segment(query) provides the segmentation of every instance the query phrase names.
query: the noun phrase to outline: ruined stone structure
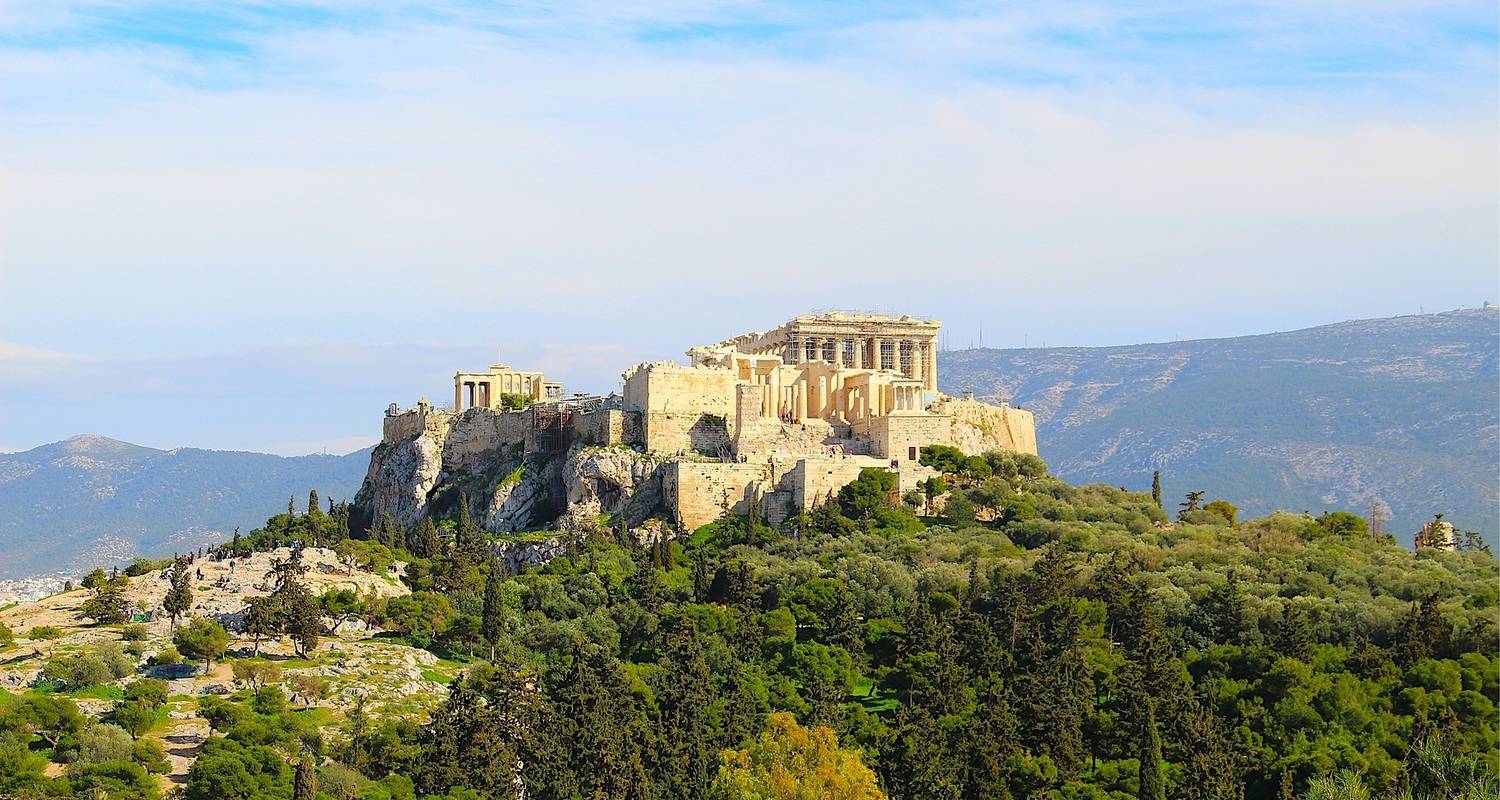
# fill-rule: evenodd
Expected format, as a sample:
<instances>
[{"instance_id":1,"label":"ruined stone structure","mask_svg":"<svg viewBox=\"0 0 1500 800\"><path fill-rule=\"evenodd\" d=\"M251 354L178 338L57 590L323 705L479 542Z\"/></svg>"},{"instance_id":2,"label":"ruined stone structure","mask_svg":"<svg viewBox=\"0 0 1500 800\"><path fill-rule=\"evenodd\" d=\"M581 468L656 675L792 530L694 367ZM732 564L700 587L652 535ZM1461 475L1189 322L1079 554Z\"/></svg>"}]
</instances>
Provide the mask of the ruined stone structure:
<instances>
[{"instance_id":1,"label":"ruined stone structure","mask_svg":"<svg viewBox=\"0 0 1500 800\"><path fill-rule=\"evenodd\" d=\"M494 364L484 373L456 372L453 411L461 412L468 408L501 409L503 395L516 395L532 401L562 399L562 388L560 384L546 382L541 371L518 371L504 364Z\"/></svg>"},{"instance_id":2,"label":"ruined stone structure","mask_svg":"<svg viewBox=\"0 0 1500 800\"><path fill-rule=\"evenodd\" d=\"M687 350L688 364L665 361L641 364L625 371L623 395L562 399L560 386L546 383L542 374L496 365L487 373L457 373L454 411L436 410L424 401L414 409L391 408L357 507L412 524L434 504L453 503L455 493L491 531L513 531L616 514L632 527L656 513L680 530L692 530L722 515L757 510L773 525L828 499L868 467L894 470L904 492L934 473L917 462L922 446L944 443L974 454L995 448L1036 454L1035 425L1030 412L942 395L937 390L937 321L912 318L838 312L801 316L767 332L756 332ZM502 394L522 394L534 402L524 410L505 410Z\"/></svg>"}]
</instances>

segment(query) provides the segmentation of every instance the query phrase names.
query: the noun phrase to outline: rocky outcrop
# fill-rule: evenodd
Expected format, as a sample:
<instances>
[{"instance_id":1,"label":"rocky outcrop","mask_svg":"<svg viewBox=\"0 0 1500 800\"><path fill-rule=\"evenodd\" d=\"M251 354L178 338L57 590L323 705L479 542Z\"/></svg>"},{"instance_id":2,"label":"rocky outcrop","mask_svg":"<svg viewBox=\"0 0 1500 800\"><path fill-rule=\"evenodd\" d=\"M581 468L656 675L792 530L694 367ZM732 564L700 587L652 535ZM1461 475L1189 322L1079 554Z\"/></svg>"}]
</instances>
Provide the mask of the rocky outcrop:
<instances>
[{"instance_id":1,"label":"rocky outcrop","mask_svg":"<svg viewBox=\"0 0 1500 800\"><path fill-rule=\"evenodd\" d=\"M483 529L498 533L520 531L538 527L549 523L561 513L565 502L561 483L562 459L538 454L527 458L519 470L507 474L486 491L480 512L477 516Z\"/></svg>"},{"instance_id":2,"label":"rocky outcrop","mask_svg":"<svg viewBox=\"0 0 1500 800\"><path fill-rule=\"evenodd\" d=\"M664 461L659 457L622 447L574 448L561 469L568 511L576 516L607 514L612 515L623 514L627 525L635 526L649 516L662 502L660 469Z\"/></svg>"},{"instance_id":3,"label":"rocky outcrop","mask_svg":"<svg viewBox=\"0 0 1500 800\"><path fill-rule=\"evenodd\" d=\"M400 525L409 526L420 520L427 512L428 500L442 473L442 448L431 432L425 432L418 436L401 442L379 445L372 454L365 482L356 498L356 504L369 507L372 522L377 521L381 514L390 514Z\"/></svg>"},{"instance_id":4,"label":"rocky outcrop","mask_svg":"<svg viewBox=\"0 0 1500 800\"><path fill-rule=\"evenodd\" d=\"M414 525L427 515L448 516L456 513L457 503L466 503L479 526L493 533L514 533L556 525L569 531L598 526L601 515L620 517L632 528L650 517L662 504L662 458L619 446L575 445L565 452L549 451L527 440L526 413L472 409L457 415L423 406L408 412L387 414L384 442L373 452L366 480L354 502L353 525L375 526L386 513L402 526Z\"/></svg>"}]
</instances>

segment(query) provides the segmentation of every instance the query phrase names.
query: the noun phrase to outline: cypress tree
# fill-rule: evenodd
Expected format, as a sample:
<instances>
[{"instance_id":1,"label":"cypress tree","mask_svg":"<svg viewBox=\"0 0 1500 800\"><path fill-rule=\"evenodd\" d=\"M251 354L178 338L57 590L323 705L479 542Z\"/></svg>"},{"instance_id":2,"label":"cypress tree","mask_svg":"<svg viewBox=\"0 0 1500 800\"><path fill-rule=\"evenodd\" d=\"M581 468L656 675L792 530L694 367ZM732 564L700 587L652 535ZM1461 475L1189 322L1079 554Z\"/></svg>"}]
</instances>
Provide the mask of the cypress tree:
<instances>
[{"instance_id":1,"label":"cypress tree","mask_svg":"<svg viewBox=\"0 0 1500 800\"><path fill-rule=\"evenodd\" d=\"M459 504L459 514L455 534L455 550L458 557L467 559L474 562L483 561L487 549L485 536L473 519L466 499L461 498Z\"/></svg>"},{"instance_id":2,"label":"cypress tree","mask_svg":"<svg viewBox=\"0 0 1500 800\"><path fill-rule=\"evenodd\" d=\"M294 778L293 800L313 800L316 796L316 775L311 758L308 754L304 753L298 764Z\"/></svg>"},{"instance_id":3,"label":"cypress tree","mask_svg":"<svg viewBox=\"0 0 1500 800\"><path fill-rule=\"evenodd\" d=\"M694 553L693 594L695 602L700 603L708 603L712 584L713 571L709 562L707 547L699 547Z\"/></svg>"},{"instance_id":4,"label":"cypress tree","mask_svg":"<svg viewBox=\"0 0 1500 800\"><path fill-rule=\"evenodd\" d=\"M315 488L310 491L307 507L307 515L314 517L321 517L323 514L318 493Z\"/></svg>"},{"instance_id":5,"label":"cypress tree","mask_svg":"<svg viewBox=\"0 0 1500 800\"><path fill-rule=\"evenodd\" d=\"M632 558L635 569L626 579L626 587L630 596L646 610L653 613L660 609L662 588L660 577L654 564L652 551L638 545L632 548Z\"/></svg>"},{"instance_id":6,"label":"cypress tree","mask_svg":"<svg viewBox=\"0 0 1500 800\"><path fill-rule=\"evenodd\" d=\"M710 724L715 697L712 682L697 629L691 618L678 618L667 635L662 663L664 680L657 694L659 710L657 756L659 763L656 785L658 796L667 800L697 800L707 796L717 763L717 749L714 745Z\"/></svg>"},{"instance_id":7,"label":"cypress tree","mask_svg":"<svg viewBox=\"0 0 1500 800\"><path fill-rule=\"evenodd\" d=\"M1162 501L1161 472L1156 469L1153 473L1153 477L1151 493L1153 500L1159 509L1163 508Z\"/></svg>"},{"instance_id":8,"label":"cypress tree","mask_svg":"<svg viewBox=\"0 0 1500 800\"><path fill-rule=\"evenodd\" d=\"M441 548L441 540L435 525L430 518L424 518L419 524L412 529L407 538L406 549L413 557L426 559L437 555Z\"/></svg>"},{"instance_id":9,"label":"cypress tree","mask_svg":"<svg viewBox=\"0 0 1500 800\"><path fill-rule=\"evenodd\" d=\"M494 662L496 647L502 633L503 624L502 601L500 590L501 570L498 560L492 557L489 562L489 567L484 590L481 627L481 635L490 647L490 661Z\"/></svg>"},{"instance_id":10,"label":"cypress tree","mask_svg":"<svg viewBox=\"0 0 1500 800\"><path fill-rule=\"evenodd\" d=\"M295 496L289 496L287 511L288 518L296 516L295 505Z\"/></svg>"},{"instance_id":11,"label":"cypress tree","mask_svg":"<svg viewBox=\"0 0 1500 800\"><path fill-rule=\"evenodd\" d=\"M1138 796L1139 800L1165 800L1166 796L1162 768L1162 745L1155 717L1154 702L1148 697L1142 697L1139 701L1141 713L1139 752L1139 785Z\"/></svg>"}]
</instances>

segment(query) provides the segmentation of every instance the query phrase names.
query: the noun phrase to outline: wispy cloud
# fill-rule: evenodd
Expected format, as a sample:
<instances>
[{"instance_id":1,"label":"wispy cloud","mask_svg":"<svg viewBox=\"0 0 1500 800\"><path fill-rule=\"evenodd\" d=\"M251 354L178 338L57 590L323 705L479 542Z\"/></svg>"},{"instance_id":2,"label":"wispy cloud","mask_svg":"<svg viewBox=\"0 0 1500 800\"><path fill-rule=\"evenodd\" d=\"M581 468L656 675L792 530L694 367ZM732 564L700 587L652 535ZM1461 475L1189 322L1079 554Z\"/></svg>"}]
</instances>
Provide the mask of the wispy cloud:
<instances>
[{"instance_id":1,"label":"wispy cloud","mask_svg":"<svg viewBox=\"0 0 1500 800\"><path fill-rule=\"evenodd\" d=\"M300 349L321 366L299 371L261 353L267 342L594 342L522 353L549 369L606 381L638 354L665 355L817 306L890 307L945 319L958 343L984 324L987 342L1109 343L1247 332L1490 300L1500 262L1500 138L1496 131L1497 11L1493 3L1337 0L1236 2L878 3L735 2L301 3L14 0L0 21L0 338L40 350L86 354L106 383L197 398L224 385L220 403L248 396L289 407L410 400L490 349L426 353L432 361L389 369L404 382L355 393L344 382L387 369L366 347ZM357 431L255 431L225 414L240 443L313 441ZM243 372L222 369L219 353L236 353ZM110 396L49 386L70 398ZM364 404L345 417L371 420Z\"/></svg>"}]
</instances>

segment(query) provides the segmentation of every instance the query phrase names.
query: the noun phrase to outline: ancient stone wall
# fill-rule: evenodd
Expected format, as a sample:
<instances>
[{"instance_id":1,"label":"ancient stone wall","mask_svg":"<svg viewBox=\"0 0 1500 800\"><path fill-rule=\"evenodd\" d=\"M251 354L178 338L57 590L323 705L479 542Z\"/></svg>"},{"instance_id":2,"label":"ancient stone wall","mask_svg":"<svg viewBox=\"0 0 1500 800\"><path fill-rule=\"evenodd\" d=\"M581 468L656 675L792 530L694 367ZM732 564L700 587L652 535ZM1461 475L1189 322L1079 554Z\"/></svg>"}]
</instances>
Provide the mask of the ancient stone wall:
<instances>
[{"instance_id":1,"label":"ancient stone wall","mask_svg":"<svg viewBox=\"0 0 1500 800\"><path fill-rule=\"evenodd\" d=\"M474 408L453 417L445 438L441 440L444 469L450 471L478 471L490 462L513 454L513 449L524 442L530 423L529 414L525 411L496 411L484 408Z\"/></svg>"},{"instance_id":2,"label":"ancient stone wall","mask_svg":"<svg viewBox=\"0 0 1500 800\"><path fill-rule=\"evenodd\" d=\"M383 442L392 444L412 439L426 432L440 441L444 436L455 414L429 408L423 409L411 409L399 413L386 415L383 422Z\"/></svg>"},{"instance_id":3,"label":"ancient stone wall","mask_svg":"<svg viewBox=\"0 0 1500 800\"><path fill-rule=\"evenodd\" d=\"M862 469L869 467L883 468L887 466L885 460L863 456L841 456L837 457L815 457L799 460L782 484L790 490L794 506L798 508L811 508L836 495L839 489L858 478Z\"/></svg>"},{"instance_id":4,"label":"ancient stone wall","mask_svg":"<svg viewBox=\"0 0 1500 800\"><path fill-rule=\"evenodd\" d=\"M760 464L678 461L666 466L663 476L663 494L667 508L674 522L680 529L690 531L719 518L723 511L723 504L728 503L731 513L742 515L749 513L751 502L765 489L770 477L768 466Z\"/></svg>"},{"instance_id":5,"label":"ancient stone wall","mask_svg":"<svg viewBox=\"0 0 1500 800\"><path fill-rule=\"evenodd\" d=\"M727 450L731 439L726 417L703 413L646 412L642 415L643 441L645 451L656 453L696 453L713 456Z\"/></svg>"},{"instance_id":6,"label":"ancient stone wall","mask_svg":"<svg viewBox=\"0 0 1500 800\"><path fill-rule=\"evenodd\" d=\"M596 410L575 415L572 419L572 441L577 444L588 446L605 446L626 442L626 429L625 412L618 410Z\"/></svg>"}]
</instances>

